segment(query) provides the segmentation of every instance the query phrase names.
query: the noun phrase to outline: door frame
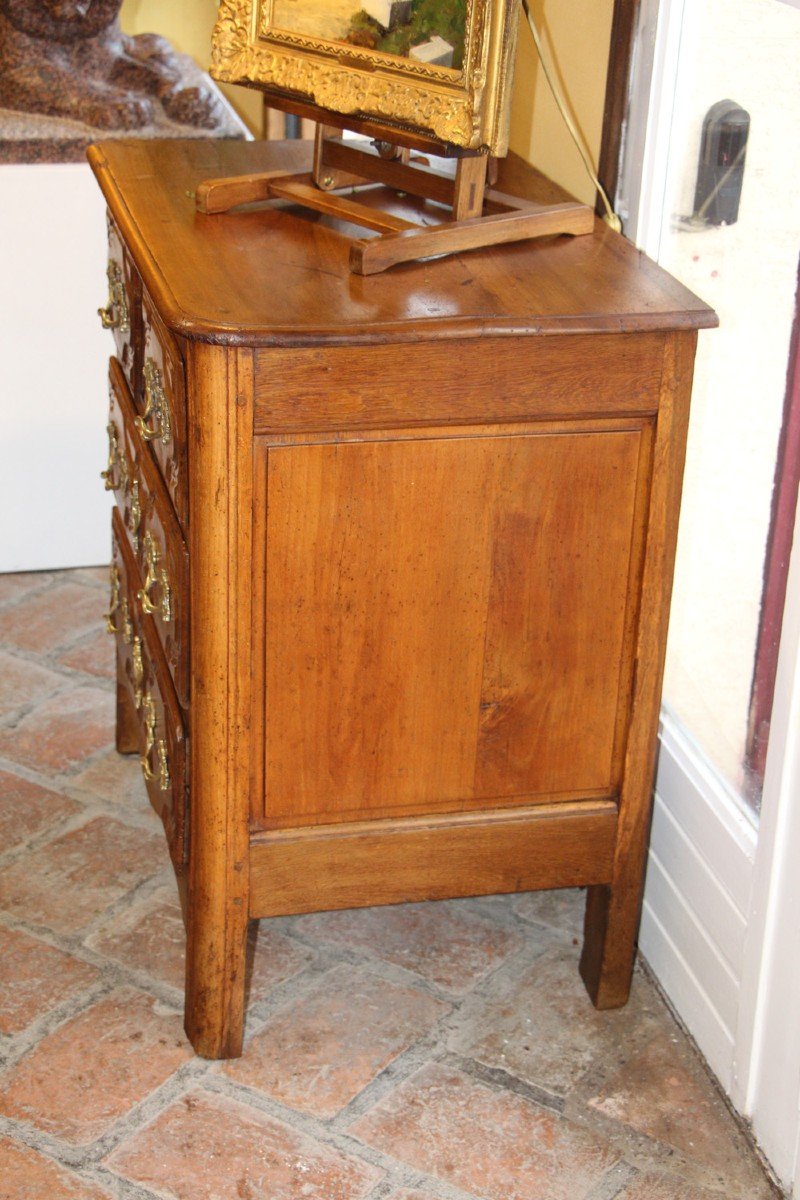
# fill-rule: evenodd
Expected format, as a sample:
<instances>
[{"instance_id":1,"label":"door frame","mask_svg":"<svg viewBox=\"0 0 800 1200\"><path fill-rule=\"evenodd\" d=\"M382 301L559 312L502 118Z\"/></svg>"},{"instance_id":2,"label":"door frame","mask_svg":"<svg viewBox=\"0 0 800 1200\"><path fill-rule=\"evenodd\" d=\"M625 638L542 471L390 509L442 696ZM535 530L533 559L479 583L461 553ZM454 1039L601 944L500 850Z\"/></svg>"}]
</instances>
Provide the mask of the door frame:
<instances>
[{"instance_id":1,"label":"door frame","mask_svg":"<svg viewBox=\"0 0 800 1200\"><path fill-rule=\"evenodd\" d=\"M800 1026L793 1017L800 1009L800 933L796 915L800 908L800 879L795 866L800 857L800 507L795 506L794 533L778 657L770 739L768 748L751 899L748 912L730 1093L735 1107L751 1121L754 1135L780 1180L800 1200ZM619 137L624 152L619 166L615 199L628 236L651 257L659 257L663 211L669 180L669 155L684 21L688 0L641 0L632 53L627 110Z\"/></svg>"}]
</instances>

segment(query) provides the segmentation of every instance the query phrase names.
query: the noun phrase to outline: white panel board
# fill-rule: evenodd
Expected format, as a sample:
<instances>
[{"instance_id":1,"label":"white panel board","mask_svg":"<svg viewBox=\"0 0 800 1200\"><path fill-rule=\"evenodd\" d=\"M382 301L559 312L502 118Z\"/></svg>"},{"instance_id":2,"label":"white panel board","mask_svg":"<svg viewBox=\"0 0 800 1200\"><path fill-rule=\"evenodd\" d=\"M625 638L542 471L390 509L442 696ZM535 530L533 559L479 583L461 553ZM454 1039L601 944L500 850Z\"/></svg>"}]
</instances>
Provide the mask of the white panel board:
<instances>
[{"instance_id":1,"label":"white panel board","mask_svg":"<svg viewBox=\"0 0 800 1200\"><path fill-rule=\"evenodd\" d=\"M654 816L639 947L675 1009L725 1089L731 1091L744 955L758 831L747 813L667 710L663 711Z\"/></svg>"},{"instance_id":2,"label":"white panel board","mask_svg":"<svg viewBox=\"0 0 800 1200\"><path fill-rule=\"evenodd\" d=\"M106 302L105 204L88 166L82 164L0 165L0 189L3 219L0 225L0 556L0 572L101 564L110 561L109 500L98 477L106 458L106 363L112 351L111 336L101 330L96 308Z\"/></svg>"}]
</instances>

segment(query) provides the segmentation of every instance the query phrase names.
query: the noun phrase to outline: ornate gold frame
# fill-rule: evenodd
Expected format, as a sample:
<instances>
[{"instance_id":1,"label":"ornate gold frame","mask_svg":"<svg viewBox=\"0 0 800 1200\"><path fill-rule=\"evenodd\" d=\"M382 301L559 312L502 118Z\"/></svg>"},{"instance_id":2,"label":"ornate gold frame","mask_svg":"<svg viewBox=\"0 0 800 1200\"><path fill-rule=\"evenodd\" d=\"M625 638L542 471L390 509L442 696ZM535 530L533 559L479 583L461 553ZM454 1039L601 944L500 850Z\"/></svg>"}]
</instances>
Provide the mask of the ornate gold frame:
<instances>
[{"instance_id":1,"label":"ornate gold frame","mask_svg":"<svg viewBox=\"0 0 800 1200\"><path fill-rule=\"evenodd\" d=\"M464 64L462 70L424 64L392 55L276 29L271 24L273 0L222 0L213 36L211 74L217 80L260 87L288 98L308 100L325 110L385 122L429 135L454 146L501 155L507 152L509 104L518 18L517 0L467 0Z\"/></svg>"}]
</instances>

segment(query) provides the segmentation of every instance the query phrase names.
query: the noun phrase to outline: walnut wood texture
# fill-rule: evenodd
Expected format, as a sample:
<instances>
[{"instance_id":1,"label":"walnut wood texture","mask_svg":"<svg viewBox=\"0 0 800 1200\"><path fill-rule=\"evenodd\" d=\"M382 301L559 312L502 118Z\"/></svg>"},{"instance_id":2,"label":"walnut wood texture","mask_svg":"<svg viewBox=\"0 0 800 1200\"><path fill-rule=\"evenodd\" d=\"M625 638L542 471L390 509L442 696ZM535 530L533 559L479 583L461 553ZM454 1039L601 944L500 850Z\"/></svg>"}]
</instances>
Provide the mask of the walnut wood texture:
<instances>
[{"instance_id":1,"label":"walnut wood texture","mask_svg":"<svg viewBox=\"0 0 800 1200\"><path fill-rule=\"evenodd\" d=\"M268 513L265 535L267 593L263 624L270 631L266 667L266 782L263 821L272 826L327 822L395 812L428 812L531 803L534 797L614 795L620 783L614 760L615 734L631 658L625 647L625 617L631 559L638 554L635 514L641 441L637 427L576 432L570 425L545 434L528 425L519 431L474 431L469 435L273 447L268 452L268 493L255 502Z\"/></svg>"},{"instance_id":2,"label":"walnut wood texture","mask_svg":"<svg viewBox=\"0 0 800 1200\"><path fill-rule=\"evenodd\" d=\"M611 885L590 887L588 895L581 972L592 1000L598 1008L613 1008L625 1003L629 995L637 929L639 923L652 804L652 788L657 732L673 574L696 336L671 336L667 341L660 407L655 440L646 554L639 585L641 611L637 634L635 683L631 704L625 764L619 802L619 825Z\"/></svg>"},{"instance_id":3,"label":"walnut wood texture","mask_svg":"<svg viewBox=\"0 0 800 1200\"><path fill-rule=\"evenodd\" d=\"M252 468L252 393L251 356L245 351L231 353L200 343L191 346L187 364L190 446L190 539L192 630L192 705L190 845L187 935L186 1030L197 1052L209 1058L234 1057L242 1052L245 956L249 890L249 752L250 696Z\"/></svg>"},{"instance_id":4,"label":"walnut wood texture","mask_svg":"<svg viewBox=\"0 0 800 1200\"><path fill-rule=\"evenodd\" d=\"M256 917L400 902L577 885L611 876L617 818L615 803L561 804L530 811L396 822L378 821L257 835L251 851L251 915ZM315 881L313 890L304 881L311 874Z\"/></svg>"},{"instance_id":5,"label":"walnut wood texture","mask_svg":"<svg viewBox=\"0 0 800 1200\"><path fill-rule=\"evenodd\" d=\"M281 168L289 171L310 169L310 144L191 142L178 149L168 142L107 143L90 149L90 160L147 288L167 326L175 333L228 345L312 345L335 339L343 343L430 339L485 334L614 332L713 326L713 311L599 221L593 236L522 244L476 252L435 263L411 263L380 279L351 279L348 266L351 226L344 238L330 219L275 205L216 217L196 214L194 192L201 179ZM565 197L519 160L510 156L501 166L499 190L545 202ZM420 206L395 198L392 210L413 220ZM376 189L375 203L387 198Z\"/></svg>"},{"instance_id":6,"label":"walnut wood texture","mask_svg":"<svg viewBox=\"0 0 800 1200\"><path fill-rule=\"evenodd\" d=\"M477 338L458 343L419 340L411 353L394 345L363 345L355 355L351 346L326 346L311 348L273 348L256 351L255 429L257 433L394 428L409 426L503 422L531 419L554 420L581 417L653 415L657 410L664 352L664 334L656 333L632 337L621 335L571 335L567 346L562 338ZM468 356L468 370L454 370L454 358Z\"/></svg>"},{"instance_id":7,"label":"walnut wood texture","mask_svg":"<svg viewBox=\"0 0 800 1200\"><path fill-rule=\"evenodd\" d=\"M599 1007L623 1004L629 987L641 892L695 330L716 323L713 312L603 225L582 239L515 245L400 268L378 279L353 278L346 263L352 228L279 204L221 216L196 214L193 193L200 179L267 170L293 172L309 167L306 146L134 143L93 149L92 157L153 327L175 361L177 419L185 420L188 506L182 526L189 552L188 731L189 804L186 1029L200 1054L234 1056L242 1045L246 919L258 915L580 883L590 885L582 972ZM548 202L561 199L551 186L514 162L505 164L500 189ZM124 692L119 707L119 744L129 749L132 713ZM395 200L395 214L419 217L420 206ZM163 478L167 464L144 449ZM137 461L135 437L124 452Z\"/></svg>"},{"instance_id":8,"label":"walnut wood texture","mask_svg":"<svg viewBox=\"0 0 800 1200\"><path fill-rule=\"evenodd\" d=\"M586 235L591 234L594 224L593 212L586 206L571 201L540 208L535 207L442 223L429 228L421 227L386 234L379 239L354 241L350 251L350 266L355 273L363 275L377 274L395 265L441 254L447 255L536 238L545 238L563 234Z\"/></svg>"}]
</instances>

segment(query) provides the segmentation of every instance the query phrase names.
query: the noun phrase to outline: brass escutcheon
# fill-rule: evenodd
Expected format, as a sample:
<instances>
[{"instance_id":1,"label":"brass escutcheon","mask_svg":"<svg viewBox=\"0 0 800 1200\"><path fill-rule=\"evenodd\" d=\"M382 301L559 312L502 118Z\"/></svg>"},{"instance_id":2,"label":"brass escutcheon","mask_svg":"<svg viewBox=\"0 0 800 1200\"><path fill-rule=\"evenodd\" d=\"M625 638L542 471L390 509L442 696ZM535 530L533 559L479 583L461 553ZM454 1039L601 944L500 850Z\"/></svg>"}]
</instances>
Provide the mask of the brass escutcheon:
<instances>
[{"instance_id":1,"label":"brass escutcheon","mask_svg":"<svg viewBox=\"0 0 800 1200\"><path fill-rule=\"evenodd\" d=\"M166 569L158 566L160 560L158 544L150 531L145 534L143 545L145 565L144 585L137 595L145 613L158 615L166 622L172 621L171 596L171 589ZM158 600L153 599L154 589L158 589Z\"/></svg>"},{"instance_id":2,"label":"brass escutcheon","mask_svg":"<svg viewBox=\"0 0 800 1200\"><path fill-rule=\"evenodd\" d=\"M171 438L171 430L169 408L160 370L156 362L152 357L148 357L144 365L145 408L143 414L135 418L136 427L145 441L158 440L167 445Z\"/></svg>"},{"instance_id":3,"label":"brass escutcheon","mask_svg":"<svg viewBox=\"0 0 800 1200\"><path fill-rule=\"evenodd\" d=\"M118 569L115 564L112 564L110 570L110 599L109 610L106 616L106 628L109 633L114 634L121 632L115 621L115 617L120 605L120 577Z\"/></svg>"},{"instance_id":4,"label":"brass escutcheon","mask_svg":"<svg viewBox=\"0 0 800 1200\"><path fill-rule=\"evenodd\" d=\"M127 645L131 644L133 637L133 629L128 602L127 598L123 598L121 602L122 626L123 643Z\"/></svg>"},{"instance_id":5,"label":"brass escutcheon","mask_svg":"<svg viewBox=\"0 0 800 1200\"><path fill-rule=\"evenodd\" d=\"M107 275L109 290L109 297L107 305L98 309L99 314L103 328L117 330L123 333L130 332L130 319L122 271L118 263L110 259L107 270Z\"/></svg>"},{"instance_id":6,"label":"brass escutcheon","mask_svg":"<svg viewBox=\"0 0 800 1200\"><path fill-rule=\"evenodd\" d=\"M141 521L141 507L139 491L139 483L138 478L134 477L130 488L129 525L134 551L138 552L139 546L139 529Z\"/></svg>"},{"instance_id":7,"label":"brass escutcheon","mask_svg":"<svg viewBox=\"0 0 800 1200\"><path fill-rule=\"evenodd\" d=\"M114 475L115 469L119 460L119 445L117 428L113 421L109 421L107 428L109 447L108 460L106 469L101 472L101 477L104 481L104 487L106 491L113 490L116 486Z\"/></svg>"},{"instance_id":8,"label":"brass escutcheon","mask_svg":"<svg viewBox=\"0 0 800 1200\"><path fill-rule=\"evenodd\" d=\"M149 782L157 781L159 790L164 791L168 790L171 784L169 769L168 753L165 739L159 739L156 744L156 713L155 702L149 690L144 696L142 706L144 718L145 738L145 749L140 761L145 780ZM155 771L151 766L151 755L155 748L159 765Z\"/></svg>"},{"instance_id":9,"label":"brass escutcheon","mask_svg":"<svg viewBox=\"0 0 800 1200\"><path fill-rule=\"evenodd\" d=\"M128 472L125 457L120 448L119 436L116 424L110 420L107 426L109 448L107 468L101 472L101 477L104 481L105 490L110 491L119 489L126 493L128 485Z\"/></svg>"},{"instance_id":10,"label":"brass escutcheon","mask_svg":"<svg viewBox=\"0 0 800 1200\"><path fill-rule=\"evenodd\" d=\"M144 679L144 669L141 640L138 635L133 637L132 650L132 669L134 689L134 699L137 710L142 707L143 699L142 687Z\"/></svg>"}]
</instances>

